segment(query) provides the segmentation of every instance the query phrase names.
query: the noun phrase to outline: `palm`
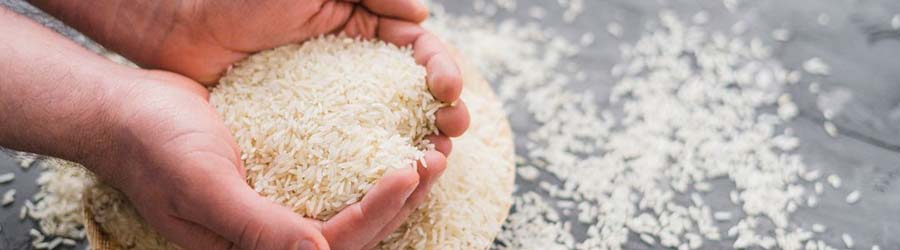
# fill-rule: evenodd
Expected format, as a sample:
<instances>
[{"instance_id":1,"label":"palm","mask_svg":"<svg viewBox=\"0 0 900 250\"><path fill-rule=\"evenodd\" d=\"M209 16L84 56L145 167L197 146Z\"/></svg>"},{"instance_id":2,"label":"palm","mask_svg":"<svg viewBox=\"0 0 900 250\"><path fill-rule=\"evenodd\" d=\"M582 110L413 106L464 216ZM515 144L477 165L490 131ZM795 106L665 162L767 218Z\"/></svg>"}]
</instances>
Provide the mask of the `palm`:
<instances>
[{"instance_id":1,"label":"palm","mask_svg":"<svg viewBox=\"0 0 900 250\"><path fill-rule=\"evenodd\" d=\"M129 85L118 108L127 131L127 142L110 155L121 157L104 162L115 165L96 168L114 172L98 173L100 177L117 187L125 193L145 220L167 238L188 249L295 249L304 240L321 244L329 243L331 249L359 249L373 246L396 228L423 199L445 166L445 160L439 152L426 153L429 169L419 168L419 177L415 171L403 171L387 176L368 193L361 202L345 209L328 222L322 222L300 217L290 210L258 196L245 182L239 149L219 117L207 101L207 91L191 80L175 74L163 72L150 72L144 78L149 80L136 82Z\"/></svg>"},{"instance_id":2,"label":"palm","mask_svg":"<svg viewBox=\"0 0 900 250\"><path fill-rule=\"evenodd\" d=\"M131 167L119 169L140 170L121 173L115 176L126 175L126 180L154 179L165 180L165 178L149 178L147 177L183 176L187 178L195 178L189 175L198 172L188 168L202 168L206 174L222 175L231 178L240 178L239 152L229 133L216 114L206 101L206 90L190 80L171 73L155 72L149 74L149 82L136 82L125 96L125 102L119 107L127 117L123 117L123 121L129 129L130 136L134 141L129 144L127 155L138 156L140 161L128 162L134 164L144 164L153 166ZM191 167L168 167L186 165ZM172 182L186 181L176 179ZM176 185L179 183L164 183ZM131 185L116 185L121 187ZM210 165L216 167L204 167Z\"/></svg>"}]
</instances>

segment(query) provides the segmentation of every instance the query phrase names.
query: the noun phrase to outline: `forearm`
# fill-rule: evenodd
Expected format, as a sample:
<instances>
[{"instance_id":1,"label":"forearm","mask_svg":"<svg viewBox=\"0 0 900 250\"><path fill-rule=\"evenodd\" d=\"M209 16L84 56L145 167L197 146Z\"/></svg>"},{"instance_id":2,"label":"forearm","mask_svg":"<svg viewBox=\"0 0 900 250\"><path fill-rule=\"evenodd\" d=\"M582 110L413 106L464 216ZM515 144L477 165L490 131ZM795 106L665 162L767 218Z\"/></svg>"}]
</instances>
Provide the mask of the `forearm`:
<instances>
[{"instance_id":1,"label":"forearm","mask_svg":"<svg viewBox=\"0 0 900 250\"><path fill-rule=\"evenodd\" d=\"M110 120L111 116L109 112L116 89L114 83L122 75L133 70L123 66L119 66L85 49L44 27L0 7L0 146L54 156L79 162L111 140L108 132L114 127Z\"/></svg>"},{"instance_id":2,"label":"forearm","mask_svg":"<svg viewBox=\"0 0 900 250\"><path fill-rule=\"evenodd\" d=\"M168 40L168 35L176 28L174 15L176 4L166 1L98 0L84 1L67 1L29 0L30 3L79 31L110 50L118 52L132 61L146 68L160 68L162 58L160 54L164 45L174 42Z\"/></svg>"}]
</instances>

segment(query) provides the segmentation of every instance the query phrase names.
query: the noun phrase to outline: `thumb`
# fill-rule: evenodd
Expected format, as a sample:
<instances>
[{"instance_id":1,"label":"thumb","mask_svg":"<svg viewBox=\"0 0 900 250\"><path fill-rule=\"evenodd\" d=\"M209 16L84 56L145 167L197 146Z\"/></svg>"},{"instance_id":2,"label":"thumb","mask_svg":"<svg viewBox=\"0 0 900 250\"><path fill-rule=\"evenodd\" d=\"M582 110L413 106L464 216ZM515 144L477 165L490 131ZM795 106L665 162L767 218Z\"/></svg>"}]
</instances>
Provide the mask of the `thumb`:
<instances>
[{"instance_id":1,"label":"thumb","mask_svg":"<svg viewBox=\"0 0 900 250\"><path fill-rule=\"evenodd\" d=\"M228 178L218 181L220 189L209 192L202 198L195 209L188 209L187 218L217 234L231 242L234 248L246 250L326 250L331 249L320 231L321 222L303 217L284 207L260 196L244 182L238 178Z\"/></svg>"}]
</instances>

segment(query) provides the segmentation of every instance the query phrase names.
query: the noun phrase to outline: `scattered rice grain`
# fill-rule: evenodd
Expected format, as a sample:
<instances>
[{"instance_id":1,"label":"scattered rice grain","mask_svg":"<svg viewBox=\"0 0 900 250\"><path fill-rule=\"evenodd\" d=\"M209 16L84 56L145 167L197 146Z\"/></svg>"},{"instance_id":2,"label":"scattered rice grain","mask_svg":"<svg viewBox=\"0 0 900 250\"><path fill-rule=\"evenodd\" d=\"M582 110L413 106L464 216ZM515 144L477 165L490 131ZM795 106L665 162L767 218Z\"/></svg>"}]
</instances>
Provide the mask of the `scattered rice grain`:
<instances>
[{"instance_id":1,"label":"scattered rice grain","mask_svg":"<svg viewBox=\"0 0 900 250\"><path fill-rule=\"evenodd\" d=\"M15 173L9 172L11 173L1 174L0 175L0 184L4 184L13 181L15 178Z\"/></svg>"},{"instance_id":2,"label":"scattered rice grain","mask_svg":"<svg viewBox=\"0 0 900 250\"><path fill-rule=\"evenodd\" d=\"M13 203L15 200L16 189L10 189L4 193L2 197L2 201L0 201L0 204L2 204L2 206L7 206Z\"/></svg>"},{"instance_id":3,"label":"scattered rice grain","mask_svg":"<svg viewBox=\"0 0 900 250\"><path fill-rule=\"evenodd\" d=\"M802 66L805 71L811 74L820 75L829 75L831 71L830 66L824 62L825 61L818 57L813 57L804 62Z\"/></svg>"},{"instance_id":4,"label":"scattered rice grain","mask_svg":"<svg viewBox=\"0 0 900 250\"><path fill-rule=\"evenodd\" d=\"M606 29L609 34L616 38L621 38L622 34L623 36L624 28L617 22L611 22L607 24Z\"/></svg>"},{"instance_id":5,"label":"scattered rice grain","mask_svg":"<svg viewBox=\"0 0 900 250\"><path fill-rule=\"evenodd\" d=\"M830 122L831 121L826 121L823 126L825 131L829 136L833 137L837 137L838 135L838 130L834 123Z\"/></svg>"},{"instance_id":6,"label":"scattered rice grain","mask_svg":"<svg viewBox=\"0 0 900 250\"><path fill-rule=\"evenodd\" d=\"M845 233L841 235L841 238L846 247L852 249L854 246L854 241L852 237L848 234Z\"/></svg>"},{"instance_id":7,"label":"scattered rice grain","mask_svg":"<svg viewBox=\"0 0 900 250\"><path fill-rule=\"evenodd\" d=\"M861 196L859 191L853 191L847 195L845 199L846 203L850 204L854 204L858 202L860 200L860 196Z\"/></svg>"},{"instance_id":8,"label":"scattered rice grain","mask_svg":"<svg viewBox=\"0 0 900 250\"><path fill-rule=\"evenodd\" d=\"M838 189L840 188L842 184L842 180L841 179L838 175L834 174L832 174L828 176L826 180L833 188Z\"/></svg>"}]
</instances>

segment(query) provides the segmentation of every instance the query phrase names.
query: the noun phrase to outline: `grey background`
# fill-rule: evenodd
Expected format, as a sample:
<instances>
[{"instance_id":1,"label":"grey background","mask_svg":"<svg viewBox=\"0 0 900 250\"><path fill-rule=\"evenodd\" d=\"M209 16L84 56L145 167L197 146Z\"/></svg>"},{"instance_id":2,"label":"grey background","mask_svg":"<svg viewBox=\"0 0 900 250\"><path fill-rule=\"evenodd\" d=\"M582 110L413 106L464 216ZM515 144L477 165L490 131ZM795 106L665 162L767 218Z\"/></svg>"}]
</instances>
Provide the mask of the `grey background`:
<instances>
[{"instance_id":1,"label":"grey background","mask_svg":"<svg viewBox=\"0 0 900 250\"><path fill-rule=\"evenodd\" d=\"M803 82L788 89L801 109L800 116L789 124L801 140L799 151L807 164L841 176L845 185L839 191L825 191L817 208L810 209L802 207L791 218L804 228L815 222L827 225L830 229L821 238L833 246L840 246L840 232L853 234L858 249L867 249L873 244L879 244L882 249L900 249L900 187L900 54L900 31L890 29L890 18L900 12L900 1L886 0L797 0L793 1L773 0L742 1L737 13L729 13L719 0L700 1L676 0L619 0L611 1L585 0L585 11L571 24L563 23L557 1L541 0L520 0L514 13L500 12L494 20L512 19L539 21L528 17L527 10L530 5L543 5L549 14L539 22L546 27L552 27L556 33L575 41L587 30L597 35L597 40L591 47L571 59L590 72L588 81L577 85L606 97L614 80L607 72L618 59L618 44L637 41L646 22L654 22L659 8L670 8L687 20L700 9L710 13L709 29L728 30L736 20L744 20L749 26L744 36L760 36L774 48L774 57L780 59L789 68L799 68L803 61L816 55L832 65L832 75L828 77L805 77ZM15 171L18 178L11 184L0 185L0 192L15 187L18 191L16 204L0 208L0 249L27 249L29 239L26 232L34 225L30 221L20 222L17 218L19 206L37 190L33 181L40 169L34 167L24 172L4 154L0 153L0 173ZM823 117L816 105L816 97L807 90L807 84L811 79L820 82L824 92L836 87L851 89L855 97L834 120L841 134L838 138L831 138L822 130ZM0 3L41 22L93 49L98 48L81 36L18 0L0 0ZM440 2L451 14L473 14L472 0L445 0ZM733 186L725 180L713 184L725 188L712 192L704 197L712 204L728 204L727 193ZM521 134L536 126L524 112L513 112L511 118L515 132ZM792 39L785 43L771 41L770 31L782 26L793 31ZM623 37L617 40L604 30L609 21L620 22L625 29ZM844 204L843 197L855 188L862 193L862 200L854 206ZM703 249L725 249L732 244L726 240L722 242L706 242ZM658 249L633 240L626 245L626 249ZM827 13L831 20L828 26L817 25L816 18L821 13ZM531 182L519 181L523 191L535 188ZM516 149L523 151L524 147L520 144ZM607 105L603 99L598 105Z\"/></svg>"}]
</instances>

